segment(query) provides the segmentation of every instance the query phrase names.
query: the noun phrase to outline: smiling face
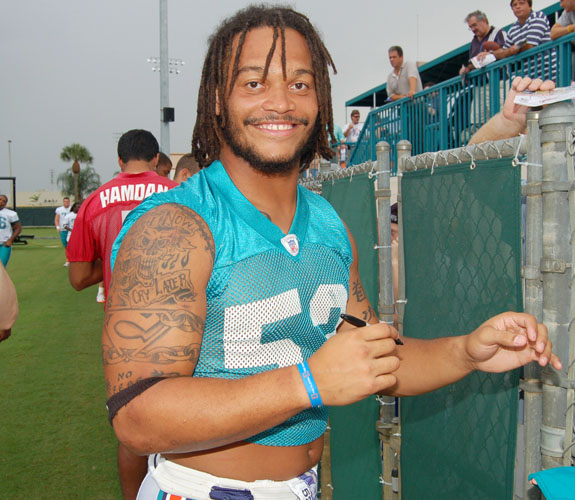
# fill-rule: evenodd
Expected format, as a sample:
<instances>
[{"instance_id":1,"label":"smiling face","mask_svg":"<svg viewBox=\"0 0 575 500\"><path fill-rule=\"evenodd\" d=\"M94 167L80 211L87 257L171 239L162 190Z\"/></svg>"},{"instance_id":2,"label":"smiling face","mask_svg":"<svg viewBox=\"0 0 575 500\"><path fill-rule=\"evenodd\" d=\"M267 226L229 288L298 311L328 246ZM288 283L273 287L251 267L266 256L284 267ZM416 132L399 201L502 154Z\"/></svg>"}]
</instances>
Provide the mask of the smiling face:
<instances>
[{"instance_id":1,"label":"smiling face","mask_svg":"<svg viewBox=\"0 0 575 500\"><path fill-rule=\"evenodd\" d=\"M308 145L316 124L318 106L311 55L304 36L291 29L285 29L286 74L284 79L281 58L281 38L279 38L265 80L263 79L267 56L273 40L273 28L264 27L251 30L246 36L239 61L237 78L226 102L226 109L222 110L225 124L221 130L223 138L221 156L247 162L254 169L269 174L286 173L299 166L302 153ZM232 59L234 60L237 41L236 37Z\"/></svg>"},{"instance_id":2,"label":"smiling face","mask_svg":"<svg viewBox=\"0 0 575 500\"><path fill-rule=\"evenodd\" d=\"M5 208L6 205L8 200L6 196L2 195L0 195L0 210L4 208Z\"/></svg>"}]
</instances>

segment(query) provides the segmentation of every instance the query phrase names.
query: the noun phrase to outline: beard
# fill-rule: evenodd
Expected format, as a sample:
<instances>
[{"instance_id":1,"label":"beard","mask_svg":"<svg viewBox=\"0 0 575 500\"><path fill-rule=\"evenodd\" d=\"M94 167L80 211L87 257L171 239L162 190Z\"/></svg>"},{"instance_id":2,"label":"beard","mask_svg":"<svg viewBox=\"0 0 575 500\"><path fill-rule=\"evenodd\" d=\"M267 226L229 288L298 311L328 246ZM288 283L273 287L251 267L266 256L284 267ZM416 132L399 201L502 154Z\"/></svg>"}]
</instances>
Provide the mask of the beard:
<instances>
[{"instance_id":1,"label":"beard","mask_svg":"<svg viewBox=\"0 0 575 500\"><path fill-rule=\"evenodd\" d=\"M226 126L221 129L223 138L234 154L248 163L251 167L260 172L271 176L278 175L284 175L290 172L294 169L299 169L302 156L312 149L317 135L317 118L315 125L309 132L308 136L303 138L296 147L294 152L291 156L282 158L276 157L268 158L261 155L255 148L242 138L241 130L230 117L226 112ZM288 116L283 118L306 126L310 123L307 119L301 119ZM252 125L262 120L252 118L246 118L243 123L244 126ZM265 117L263 120L269 120L278 117Z\"/></svg>"}]
</instances>

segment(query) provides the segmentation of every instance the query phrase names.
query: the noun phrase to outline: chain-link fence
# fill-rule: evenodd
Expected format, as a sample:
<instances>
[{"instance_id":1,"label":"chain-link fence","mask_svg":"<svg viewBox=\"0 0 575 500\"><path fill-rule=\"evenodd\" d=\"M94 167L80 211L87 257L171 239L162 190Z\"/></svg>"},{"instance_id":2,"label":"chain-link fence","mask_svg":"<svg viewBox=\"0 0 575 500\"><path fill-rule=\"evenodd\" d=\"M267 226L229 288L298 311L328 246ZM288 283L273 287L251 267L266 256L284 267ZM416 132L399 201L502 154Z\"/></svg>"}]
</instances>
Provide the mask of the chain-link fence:
<instances>
[{"instance_id":1,"label":"chain-link fence","mask_svg":"<svg viewBox=\"0 0 575 500\"><path fill-rule=\"evenodd\" d=\"M378 160L349 169L329 171L329 165L308 186L322 192L334 205L353 232L360 247L360 272L371 302L377 306L380 318L391 323L394 303L400 331L407 336L430 338L469 332L492 315L504 310L524 308L545 323L564 368L561 372L532 364L517 372L500 375L473 374L456 384L430 394L401 400L401 419L397 418L393 398L378 398L379 411L370 398L363 408L354 407L331 413L331 475L324 486L322 498L416 499L539 499L538 489L528 484L527 475L540 469L574 464L575 364L575 295L573 288L575 209L575 106L563 102L528 115L528 135L502 141L410 157L410 143L398 143L398 162L401 168L397 196L399 203L399 294L394 299L392 290L389 210L389 145L378 144ZM379 452L383 463L373 462ZM378 280L367 285L376 274Z\"/></svg>"}]
</instances>

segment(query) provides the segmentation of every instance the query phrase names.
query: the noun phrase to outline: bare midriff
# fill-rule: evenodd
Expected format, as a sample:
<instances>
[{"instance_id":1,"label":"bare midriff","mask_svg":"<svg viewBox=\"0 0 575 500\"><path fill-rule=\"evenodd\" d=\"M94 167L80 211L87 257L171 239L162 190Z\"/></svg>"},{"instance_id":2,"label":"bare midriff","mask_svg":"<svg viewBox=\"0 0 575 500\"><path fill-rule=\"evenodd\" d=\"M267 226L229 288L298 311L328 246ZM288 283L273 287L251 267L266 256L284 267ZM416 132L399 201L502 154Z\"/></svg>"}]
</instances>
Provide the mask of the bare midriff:
<instances>
[{"instance_id":1,"label":"bare midriff","mask_svg":"<svg viewBox=\"0 0 575 500\"><path fill-rule=\"evenodd\" d=\"M307 471L319 462L323 449L323 436L306 445L280 447L266 446L245 442L235 443L221 448L186 454L164 454L165 458L180 465L211 474L215 476L251 482L252 481L265 479L279 481L291 479Z\"/></svg>"}]
</instances>

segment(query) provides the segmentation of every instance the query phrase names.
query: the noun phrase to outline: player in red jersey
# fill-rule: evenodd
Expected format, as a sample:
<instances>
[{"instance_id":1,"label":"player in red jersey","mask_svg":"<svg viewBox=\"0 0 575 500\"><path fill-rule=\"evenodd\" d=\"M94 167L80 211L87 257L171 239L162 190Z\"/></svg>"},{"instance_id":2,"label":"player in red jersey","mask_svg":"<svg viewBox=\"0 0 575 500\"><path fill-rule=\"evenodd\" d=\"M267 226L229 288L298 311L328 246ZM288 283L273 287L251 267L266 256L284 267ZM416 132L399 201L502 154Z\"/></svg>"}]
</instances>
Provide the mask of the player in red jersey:
<instances>
[{"instance_id":1,"label":"player in red jersey","mask_svg":"<svg viewBox=\"0 0 575 500\"><path fill-rule=\"evenodd\" d=\"M155 138L150 132L143 130L131 130L123 135L118 142L118 161L122 172L115 178L103 185L85 200L76 219L73 233L68 244L67 253L70 262L69 279L74 288L81 290L103 280L106 296L108 291L111 276L110 259L112 245L121 228L126 215L144 199L157 192L162 192L177 186L175 182L158 175L155 171L159 153L159 147Z\"/></svg>"},{"instance_id":2,"label":"player in red jersey","mask_svg":"<svg viewBox=\"0 0 575 500\"><path fill-rule=\"evenodd\" d=\"M75 289L80 290L103 281L105 294L107 297L111 276L110 257L113 244L121 228L126 215L146 198L157 192L166 191L178 185L174 181L158 175L155 171L159 155L158 142L150 132L143 130L132 130L122 135L118 143L118 160L121 170L119 175L99 188L84 201L75 221L74 229L67 247L67 255L69 262L69 279ZM135 499L138 488L147 470L147 459L133 454L120 444L118 451L118 464L120 478L125 499Z\"/></svg>"}]
</instances>

